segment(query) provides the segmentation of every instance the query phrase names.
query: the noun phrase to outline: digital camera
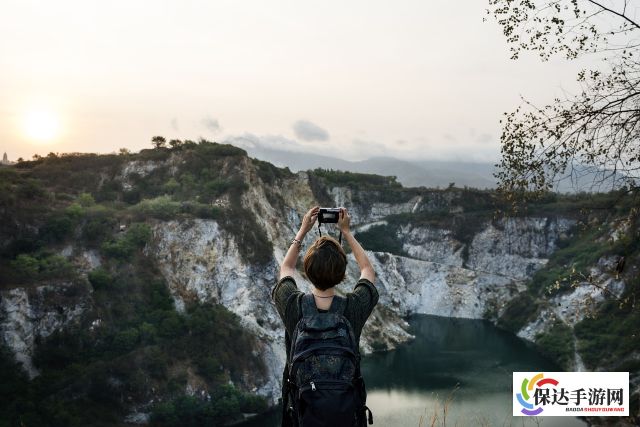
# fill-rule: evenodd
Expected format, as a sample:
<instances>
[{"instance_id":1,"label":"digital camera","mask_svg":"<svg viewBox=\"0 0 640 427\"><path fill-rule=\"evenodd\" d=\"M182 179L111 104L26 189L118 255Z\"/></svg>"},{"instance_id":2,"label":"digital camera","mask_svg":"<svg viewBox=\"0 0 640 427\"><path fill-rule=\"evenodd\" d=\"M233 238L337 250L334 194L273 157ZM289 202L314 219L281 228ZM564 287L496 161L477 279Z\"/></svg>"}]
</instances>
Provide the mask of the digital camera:
<instances>
[{"instance_id":1,"label":"digital camera","mask_svg":"<svg viewBox=\"0 0 640 427\"><path fill-rule=\"evenodd\" d=\"M320 224L325 223L337 223L339 219L340 215L340 208L320 208L318 215L318 221Z\"/></svg>"}]
</instances>

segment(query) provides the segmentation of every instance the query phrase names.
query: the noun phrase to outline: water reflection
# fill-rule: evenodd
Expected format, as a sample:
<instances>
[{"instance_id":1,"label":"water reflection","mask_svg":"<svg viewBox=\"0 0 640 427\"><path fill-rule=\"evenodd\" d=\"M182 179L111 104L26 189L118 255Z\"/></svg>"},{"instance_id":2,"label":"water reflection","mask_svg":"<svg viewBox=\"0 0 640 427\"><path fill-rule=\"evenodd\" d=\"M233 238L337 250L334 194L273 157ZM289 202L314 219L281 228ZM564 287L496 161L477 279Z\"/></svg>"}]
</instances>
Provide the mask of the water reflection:
<instances>
[{"instance_id":1,"label":"water reflection","mask_svg":"<svg viewBox=\"0 0 640 427\"><path fill-rule=\"evenodd\" d=\"M367 356L362 361L362 371L367 383L368 403L374 413L375 426L418 426L422 416L425 426L431 425L432 416L437 416L438 420L435 425L442 425L443 414L442 403L456 390L446 418L446 425L471 426L483 426L537 425L532 418L512 417L511 399L512 371L555 371L559 368L535 352L527 343L483 321L420 315L411 318L412 333L417 336L414 341L394 351ZM536 418L544 427L585 427L585 423L570 417ZM280 425L279 410L242 426L251 427L257 426L276 427Z\"/></svg>"}]
</instances>

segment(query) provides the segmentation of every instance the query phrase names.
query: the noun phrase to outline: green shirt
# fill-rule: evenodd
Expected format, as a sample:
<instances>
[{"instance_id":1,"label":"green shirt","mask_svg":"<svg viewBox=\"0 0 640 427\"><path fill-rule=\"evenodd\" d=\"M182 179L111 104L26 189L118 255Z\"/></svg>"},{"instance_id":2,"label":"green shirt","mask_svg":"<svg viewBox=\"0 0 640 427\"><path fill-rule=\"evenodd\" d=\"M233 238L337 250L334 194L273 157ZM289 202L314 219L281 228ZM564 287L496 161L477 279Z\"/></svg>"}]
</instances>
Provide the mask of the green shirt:
<instances>
[{"instance_id":1,"label":"green shirt","mask_svg":"<svg viewBox=\"0 0 640 427\"><path fill-rule=\"evenodd\" d=\"M356 342L359 342L360 335L366 321L370 315L378 301L379 297L378 291L375 287L369 280L362 278L356 284L354 290L346 295L347 304L345 308L344 315L351 324L355 336ZM298 321L301 317L301 309L300 298L305 294L298 290L295 280L290 275L280 279L272 291L272 298L276 306L278 312L285 326L286 332L287 356L289 352L289 339L293 334ZM327 310L318 310L324 312Z\"/></svg>"}]
</instances>

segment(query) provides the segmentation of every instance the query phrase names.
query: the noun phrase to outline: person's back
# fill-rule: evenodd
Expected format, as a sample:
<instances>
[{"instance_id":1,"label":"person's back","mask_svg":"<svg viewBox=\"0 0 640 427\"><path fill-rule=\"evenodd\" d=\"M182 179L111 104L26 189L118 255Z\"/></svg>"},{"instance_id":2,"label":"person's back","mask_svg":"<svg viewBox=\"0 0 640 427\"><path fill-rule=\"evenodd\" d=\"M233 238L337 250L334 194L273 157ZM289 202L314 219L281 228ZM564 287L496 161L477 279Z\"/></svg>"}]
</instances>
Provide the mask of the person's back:
<instances>
[{"instance_id":1,"label":"person's back","mask_svg":"<svg viewBox=\"0 0 640 427\"><path fill-rule=\"evenodd\" d=\"M287 356L287 364L283 377L283 426L313 426L352 427L366 424L366 413L364 384L359 371L359 340L362 329L378 300L378 293L374 285L375 273L363 249L351 234L349 227L350 218L345 208L341 208L338 226L349 244L361 270L361 276L354 289L343 298L335 295L335 286L344 279L347 261L345 252L337 241L329 237L322 237L316 240L306 253L304 260L305 273L313 285L312 292L306 296L299 291L293 276L302 239L313 226L320 208L314 207L305 216L299 232L293 240L281 266L279 280L272 292L272 297L284 324ZM348 417L349 411L355 411L352 418ZM372 415L369 410L369 423Z\"/></svg>"}]
</instances>

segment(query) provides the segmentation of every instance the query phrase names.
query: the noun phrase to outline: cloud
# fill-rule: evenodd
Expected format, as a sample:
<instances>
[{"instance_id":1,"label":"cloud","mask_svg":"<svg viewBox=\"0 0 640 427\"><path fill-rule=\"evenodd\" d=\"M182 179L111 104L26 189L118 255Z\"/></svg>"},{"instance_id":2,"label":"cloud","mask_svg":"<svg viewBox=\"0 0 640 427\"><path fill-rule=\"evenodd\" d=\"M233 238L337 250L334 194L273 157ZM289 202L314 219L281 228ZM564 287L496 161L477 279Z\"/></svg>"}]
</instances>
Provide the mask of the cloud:
<instances>
[{"instance_id":1,"label":"cloud","mask_svg":"<svg viewBox=\"0 0 640 427\"><path fill-rule=\"evenodd\" d=\"M177 118L173 118L171 121L171 126L173 130L178 131L179 131L178 119Z\"/></svg>"},{"instance_id":2,"label":"cloud","mask_svg":"<svg viewBox=\"0 0 640 427\"><path fill-rule=\"evenodd\" d=\"M297 137L302 140L310 142L315 141L327 141L329 138L329 134L326 130L311 122L304 120L297 120L293 125L293 129Z\"/></svg>"},{"instance_id":3,"label":"cloud","mask_svg":"<svg viewBox=\"0 0 640 427\"><path fill-rule=\"evenodd\" d=\"M241 135L233 135L228 137L223 141L225 143L240 147L247 150L256 150L263 149L280 150L294 152L305 152L308 150L303 145L294 140L292 140L280 135L267 135L259 136L249 133L245 133Z\"/></svg>"},{"instance_id":4,"label":"cloud","mask_svg":"<svg viewBox=\"0 0 640 427\"><path fill-rule=\"evenodd\" d=\"M208 130L213 133L218 133L221 129L218 120L210 116L207 116L201 120L204 127Z\"/></svg>"},{"instance_id":5,"label":"cloud","mask_svg":"<svg viewBox=\"0 0 640 427\"><path fill-rule=\"evenodd\" d=\"M443 138L448 141L451 142L457 142L457 138L451 134L449 133L445 133L444 135L443 133Z\"/></svg>"}]
</instances>

